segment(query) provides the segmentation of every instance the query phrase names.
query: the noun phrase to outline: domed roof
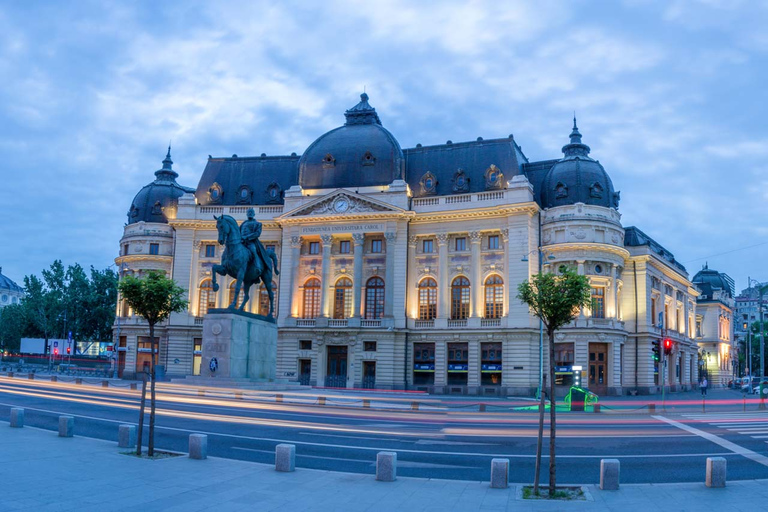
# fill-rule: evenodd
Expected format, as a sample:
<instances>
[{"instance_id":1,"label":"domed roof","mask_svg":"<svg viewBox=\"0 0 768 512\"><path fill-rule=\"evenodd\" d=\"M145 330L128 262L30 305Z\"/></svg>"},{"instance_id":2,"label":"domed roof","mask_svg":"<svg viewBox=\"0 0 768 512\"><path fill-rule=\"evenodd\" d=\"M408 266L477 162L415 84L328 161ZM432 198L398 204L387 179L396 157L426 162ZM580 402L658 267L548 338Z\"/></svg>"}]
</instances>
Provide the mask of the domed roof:
<instances>
[{"instance_id":1,"label":"domed roof","mask_svg":"<svg viewBox=\"0 0 768 512\"><path fill-rule=\"evenodd\" d=\"M140 222L167 223L171 210L175 210L178 198L187 193L195 193L194 189L179 185L176 180L179 174L172 170L172 163L169 146L167 155L163 161L163 167L155 172L156 180L142 188L135 197L128 212L128 224Z\"/></svg>"},{"instance_id":2,"label":"domed roof","mask_svg":"<svg viewBox=\"0 0 768 512\"><path fill-rule=\"evenodd\" d=\"M368 95L363 93L358 104L345 112L346 121L345 125L330 131L320 137L309 146L299 161L299 186L310 189L324 188L357 187L387 185L398 179L404 179L405 160L399 143L390 132L383 127L375 109L368 104Z\"/></svg>"},{"instance_id":3,"label":"domed roof","mask_svg":"<svg viewBox=\"0 0 768 512\"><path fill-rule=\"evenodd\" d=\"M702 294L700 299L713 299L713 292L718 291L722 291L732 298L732 287L725 275L716 270L710 269L706 263L703 268L694 275L691 282L698 287Z\"/></svg>"},{"instance_id":4,"label":"domed roof","mask_svg":"<svg viewBox=\"0 0 768 512\"><path fill-rule=\"evenodd\" d=\"M18 285L13 281L7 277L2 274L2 267L0 267L0 290L5 291L12 291L14 292L23 293L23 288Z\"/></svg>"},{"instance_id":5,"label":"domed roof","mask_svg":"<svg viewBox=\"0 0 768 512\"><path fill-rule=\"evenodd\" d=\"M570 135L570 143L561 148L565 156L552 166L542 182L541 195L542 206L545 208L582 203L613 208L618 208L619 192L614 191L612 181L601 164L597 161L589 157L590 147L581 142L581 136L574 117L573 131Z\"/></svg>"}]
</instances>

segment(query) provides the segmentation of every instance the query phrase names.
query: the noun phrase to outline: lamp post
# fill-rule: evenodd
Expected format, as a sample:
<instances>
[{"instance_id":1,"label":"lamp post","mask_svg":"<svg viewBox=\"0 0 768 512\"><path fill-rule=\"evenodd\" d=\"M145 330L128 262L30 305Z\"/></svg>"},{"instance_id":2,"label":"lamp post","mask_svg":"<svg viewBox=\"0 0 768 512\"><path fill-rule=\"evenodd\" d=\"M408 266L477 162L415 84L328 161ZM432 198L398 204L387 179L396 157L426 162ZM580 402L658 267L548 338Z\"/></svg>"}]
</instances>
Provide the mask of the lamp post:
<instances>
[{"instance_id":1,"label":"lamp post","mask_svg":"<svg viewBox=\"0 0 768 512\"><path fill-rule=\"evenodd\" d=\"M760 373L759 377L761 378L765 376L764 337L765 339L763 324L763 298L765 291L768 286L764 286L758 281L748 277L748 284L750 287L752 283L756 283L756 288L759 293L758 297L759 319L759 324L758 326L760 334L760 350L759 354L760 358Z\"/></svg>"}]
</instances>

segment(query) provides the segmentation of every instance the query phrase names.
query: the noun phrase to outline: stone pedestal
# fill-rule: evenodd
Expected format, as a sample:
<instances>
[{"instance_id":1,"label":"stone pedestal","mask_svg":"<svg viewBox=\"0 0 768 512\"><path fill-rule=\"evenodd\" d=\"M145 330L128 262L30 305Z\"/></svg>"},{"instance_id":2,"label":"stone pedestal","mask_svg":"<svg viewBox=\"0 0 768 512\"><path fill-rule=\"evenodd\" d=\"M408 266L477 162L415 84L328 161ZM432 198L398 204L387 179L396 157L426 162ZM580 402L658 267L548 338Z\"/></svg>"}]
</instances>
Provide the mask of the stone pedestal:
<instances>
[{"instance_id":1,"label":"stone pedestal","mask_svg":"<svg viewBox=\"0 0 768 512\"><path fill-rule=\"evenodd\" d=\"M226 380L237 379L246 379L257 382L270 382L275 380L277 345L277 327L274 319L258 315L226 309L211 309L204 318L203 325L202 359L200 376L212 379Z\"/></svg>"}]
</instances>

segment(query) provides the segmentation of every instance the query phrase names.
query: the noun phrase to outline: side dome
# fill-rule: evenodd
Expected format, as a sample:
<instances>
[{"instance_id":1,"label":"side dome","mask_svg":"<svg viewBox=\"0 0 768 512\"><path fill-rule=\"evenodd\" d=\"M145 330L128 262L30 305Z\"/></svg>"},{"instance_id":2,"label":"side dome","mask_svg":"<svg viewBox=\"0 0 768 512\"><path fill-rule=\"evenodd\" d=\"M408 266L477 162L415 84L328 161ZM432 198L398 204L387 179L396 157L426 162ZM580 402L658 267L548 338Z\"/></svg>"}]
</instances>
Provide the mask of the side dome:
<instances>
[{"instance_id":1,"label":"side dome","mask_svg":"<svg viewBox=\"0 0 768 512\"><path fill-rule=\"evenodd\" d=\"M569 143L562 148L564 157L552 166L542 182L541 197L541 203L544 208L554 207L581 203L618 209L619 197L619 192L615 191L611 180L604 168L599 162L589 157L590 147L581 142L581 136L574 116L574 123Z\"/></svg>"},{"instance_id":2,"label":"side dome","mask_svg":"<svg viewBox=\"0 0 768 512\"><path fill-rule=\"evenodd\" d=\"M135 197L127 214L129 224L140 222L167 223L169 218L174 218L179 197L186 193L194 193L195 189L179 185L176 180L179 174L172 170L172 163L169 146L167 155L163 161L163 167L155 172L156 180L142 188Z\"/></svg>"},{"instance_id":3,"label":"side dome","mask_svg":"<svg viewBox=\"0 0 768 512\"><path fill-rule=\"evenodd\" d=\"M710 269L706 263L703 268L695 274L691 281L701 292L700 300L714 299L714 292L719 291L723 292L729 297L733 297L733 289L726 275L716 270Z\"/></svg>"},{"instance_id":4,"label":"side dome","mask_svg":"<svg viewBox=\"0 0 768 512\"><path fill-rule=\"evenodd\" d=\"M299 185L306 189L356 187L387 185L398 179L404 179L405 160L401 147L393 135L383 127L375 109L368 104L368 95L363 93L358 104L345 112L346 121L345 125L330 131L320 137L309 146L299 161Z\"/></svg>"}]
</instances>

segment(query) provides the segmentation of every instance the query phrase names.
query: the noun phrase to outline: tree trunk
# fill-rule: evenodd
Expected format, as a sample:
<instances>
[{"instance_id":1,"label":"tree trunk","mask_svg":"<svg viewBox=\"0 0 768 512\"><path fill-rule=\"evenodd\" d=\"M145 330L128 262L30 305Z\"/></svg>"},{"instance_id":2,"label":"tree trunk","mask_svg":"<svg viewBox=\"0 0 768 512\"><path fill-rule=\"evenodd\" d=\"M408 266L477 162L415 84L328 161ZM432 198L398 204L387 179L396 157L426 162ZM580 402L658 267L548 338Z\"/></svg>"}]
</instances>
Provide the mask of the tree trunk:
<instances>
[{"instance_id":1,"label":"tree trunk","mask_svg":"<svg viewBox=\"0 0 768 512\"><path fill-rule=\"evenodd\" d=\"M140 410L138 427L137 438L137 445L136 454L141 457L144 419L146 396L146 392L147 384L146 373L142 370L142 390L140 406Z\"/></svg>"},{"instance_id":2,"label":"tree trunk","mask_svg":"<svg viewBox=\"0 0 768 512\"><path fill-rule=\"evenodd\" d=\"M535 465L534 494L539 496L540 473L542 453L543 433L545 410L544 387L546 383L546 376L543 376L541 388L539 390L540 399L539 406L539 418L536 455Z\"/></svg>"},{"instance_id":3,"label":"tree trunk","mask_svg":"<svg viewBox=\"0 0 768 512\"><path fill-rule=\"evenodd\" d=\"M555 369L554 364L555 358L554 335L554 331L549 331L549 368L550 380L549 384L550 390L550 437L549 460L549 496L553 498L556 491L556 447L555 443L556 439L556 410L555 387Z\"/></svg>"},{"instance_id":4,"label":"tree trunk","mask_svg":"<svg viewBox=\"0 0 768 512\"><path fill-rule=\"evenodd\" d=\"M154 430L155 420L156 398L156 390L155 386L156 382L156 341L154 335L154 324L150 322L149 327L152 351L151 356L151 388L150 409L149 428L148 451L149 458L154 456Z\"/></svg>"}]
</instances>

